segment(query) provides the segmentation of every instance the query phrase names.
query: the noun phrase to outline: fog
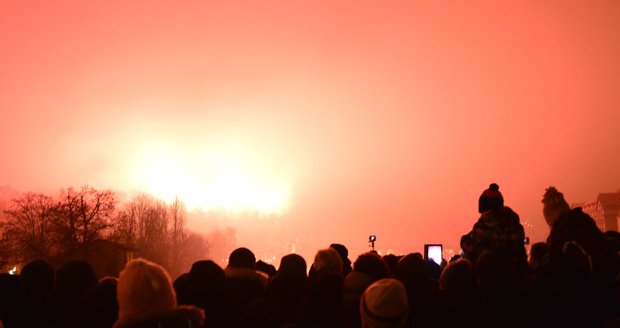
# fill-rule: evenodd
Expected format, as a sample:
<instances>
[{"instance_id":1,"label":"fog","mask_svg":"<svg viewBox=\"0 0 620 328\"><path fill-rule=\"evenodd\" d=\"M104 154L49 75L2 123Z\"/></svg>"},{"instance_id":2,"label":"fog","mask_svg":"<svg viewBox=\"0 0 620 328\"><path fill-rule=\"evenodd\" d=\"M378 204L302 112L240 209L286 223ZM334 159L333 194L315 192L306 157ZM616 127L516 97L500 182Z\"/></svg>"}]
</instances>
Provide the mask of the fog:
<instances>
[{"instance_id":1,"label":"fog","mask_svg":"<svg viewBox=\"0 0 620 328\"><path fill-rule=\"evenodd\" d=\"M159 1L85 1L3 1L0 7L0 150L0 184L21 191L50 191L87 184L129 193L140 191L185 196L195 202L190 228L206 232L216 228L235 227L237 246L248 246L265 258L295 251L308 256L336 241L348 245L353 257L368 249L368 235L377 234L377 250L399 254L422 250L423 243L442 243L457 253L459 237L470 230L477 217L477 199L492 181L498 183L506 204L518 212L532 242L546 239L548 229L543 218L541 199L546 187L554 184L571 203L594 200L599 192L612 192L620 189L620 93L620 2L611 0L594 2L538 1L503 2L479 1L362 3L354 1ZM272 187L281 191L284 204L274 211L247 208L216 215L199 206L220 191L207 189L215 175L207 156L225 167L236 167L255 193L227 190L251 198Z\"/></svg>"}]
</instances>

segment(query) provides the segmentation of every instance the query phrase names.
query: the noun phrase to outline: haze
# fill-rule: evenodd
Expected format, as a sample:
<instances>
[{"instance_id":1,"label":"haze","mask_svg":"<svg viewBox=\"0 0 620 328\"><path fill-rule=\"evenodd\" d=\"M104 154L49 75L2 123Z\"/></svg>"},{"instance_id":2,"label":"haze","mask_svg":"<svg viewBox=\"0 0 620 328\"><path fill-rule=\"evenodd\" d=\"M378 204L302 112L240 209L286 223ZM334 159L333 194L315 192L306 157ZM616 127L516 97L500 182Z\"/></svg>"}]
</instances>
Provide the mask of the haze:
<instances>
[{"instance_id":1,"label":"haze","mask_svg":"<svg viewBox=\"0 0 620 328\"><path fill-rule=\"evenodd\" d=\"M49 191L85 184L127 192L141 190L167 197L179 195L196 208L224 194L246 196L225 198L229 205L268 213L224 222L191 222L192 228L207 230L218 224L238 227L237 244L260 249L265 241L303 244L308 254L337 241L350 247L353 257L367 249L368 234L377 234L377 248L402 254L422 250L423 243L443 243L458 252L458 240L476 222L478 196L492 181L499 184L507 205L519 213L533 242L546 239L548 229L542 217L541 197L548 185L554 185L572 202L593 200L599 192L617 191L620 186L620 1L392 1L388 2L322 1L0 1L0 183L22 191ZM212 186L223 175L222 185L245 185L225 192ZM253 201L262 194L270 194L271 200ZM227 168L221 175L213 173L216 166Z\"/></svg>"}]
</instances>

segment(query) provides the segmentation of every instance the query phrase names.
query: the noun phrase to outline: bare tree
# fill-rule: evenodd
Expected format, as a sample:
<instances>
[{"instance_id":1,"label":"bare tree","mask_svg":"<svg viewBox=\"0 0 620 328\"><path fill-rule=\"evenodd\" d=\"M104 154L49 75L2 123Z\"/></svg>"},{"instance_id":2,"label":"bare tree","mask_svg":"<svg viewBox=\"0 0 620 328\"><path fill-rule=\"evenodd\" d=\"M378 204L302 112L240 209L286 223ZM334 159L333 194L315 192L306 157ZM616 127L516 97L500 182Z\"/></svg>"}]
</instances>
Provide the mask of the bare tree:
<instances>
[{"instance_id":1,"label":"bare tree","mask_svg":"<svg viewBox=\"0 0 620 328\"><path fill-rule=\"evenodd\" d=\"M103 237L105 230L111 226L116 204L114 192L107 190L100 191L88 186L84 186L78 191L70 188L61 192L57 209L57 217L55 223L57 242L61 245L68 251L92 242Z\"/></svg>"},{"instance_id":2,"label":"bare tree","mask_svg":"<svg viewBox=\"0 0 620 328\"><path fill-rule=\"evenodd\" d=\"M168 267L167 247L168 233L168 210L165 203L147 194L139 194L129 203L125 205L124 209L117 214L113 233L112 234L113 239L133 248L138 255Z\"/></svg>"},{"instance_id":3,"label":"bare tree","mask_svg":"<svg viewBox=\"0 0 620 328\"><path fill-rule=\"evenodd\" d=\"M14 251L16 256L22 260L34 259L39 258L49 260L53 258L59 249L54 246L53 221L57 213L57 204L50 196L30 192L24 194L17 198L13 199L8 209L4 211L6 217L6 221L3 225L4 230L3 235L5 246L9 247Z\"/></svg>"},{"instance_id":4,"label":"bare tree","mask_svg":"<svg viewBox=\"0 0 620 328\"><path fill-rule=\"evenodd\" d=\"M177 197L169 206L168 209L169 233L168 238L169 246L168 251L169 249L169 267L172 272L170 273L176 273L182 271L181 264L186 254L188 244L189 234L186 228L187 214L185 206Z\"/></svg>"}]
</instances>

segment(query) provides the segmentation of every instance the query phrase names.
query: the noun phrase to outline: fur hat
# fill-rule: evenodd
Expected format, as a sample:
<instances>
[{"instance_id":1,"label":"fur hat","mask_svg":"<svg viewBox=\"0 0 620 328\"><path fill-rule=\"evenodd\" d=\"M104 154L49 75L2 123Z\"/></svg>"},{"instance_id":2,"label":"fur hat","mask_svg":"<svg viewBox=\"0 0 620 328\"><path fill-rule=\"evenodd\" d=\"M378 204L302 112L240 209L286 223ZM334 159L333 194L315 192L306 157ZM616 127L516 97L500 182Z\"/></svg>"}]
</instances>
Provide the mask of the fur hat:
<instances>
[{"instance_id":1,"label":"fur hat","mask_svg":"<svg viewBox=\"0 0 620 328\"><path fill-rule=\"evenodd\" d=\"M550 186L551 187L547 188L542 200L544 205L543 210L543 214L546 221L551 228L557 220L562 214L570 211L570 207L564 198L563 194L554 187Z\"/></svg>"},{"instance_id":2,"label":"fur hat","mask_svg":"<svg viewBox=\"0 0 620 328\"><path fill-rule=\"evenodd\" d=\"M128 320L139 320L149 318L174 309L176 306L176 296L171 283L171 279L165 269L158 265L149 261L140 258L128 262L125 268L121 273L118 282L118 289L119 321Z\"/></svg>"},{"instance_id":3,"label":"fur hat","mask_svg":"<svg viewBox=\"0 0 620 328\"><path fill-rule=\"evenodd\" d=\"M499 186L495 183L491 183L488 189L484 190L479 199L479 208L478 206L479 213L483 213L494 209L503 207L504 203L503 195L499 191Z\"/></svg>"},{"instance_id":4,"label":"fur hat","mask_svg":"<svg viewBox=\"0 0 620 328\"><path fill-rule=\"evenodd\" d=\"M390 278L385 278L377 281L368 287L363 294L360 303L360 313L362 321L365 327L404 327L407 321L408 315L408 304L407 293L405 287L400 281Z\"/></svg>"}]
</instances>

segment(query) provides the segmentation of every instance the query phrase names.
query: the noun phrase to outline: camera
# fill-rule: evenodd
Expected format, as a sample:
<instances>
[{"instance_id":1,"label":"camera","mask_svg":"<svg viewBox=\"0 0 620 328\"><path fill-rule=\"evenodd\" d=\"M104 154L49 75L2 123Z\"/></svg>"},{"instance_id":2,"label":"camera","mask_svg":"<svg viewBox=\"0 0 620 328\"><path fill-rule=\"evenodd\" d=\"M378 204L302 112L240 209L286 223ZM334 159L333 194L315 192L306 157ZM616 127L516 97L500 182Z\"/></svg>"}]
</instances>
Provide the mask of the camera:
<instances>
[{"instance_id":1,"label":"camera","mask_svg":"<svg viewBox=\"0 0 620 328\"><path fill-rule=\"evenodd\" d=\"M375 242L376 240L376 236L374 235L370 235L369 238L369 242Z\"/></svg>"}]
</instances>

